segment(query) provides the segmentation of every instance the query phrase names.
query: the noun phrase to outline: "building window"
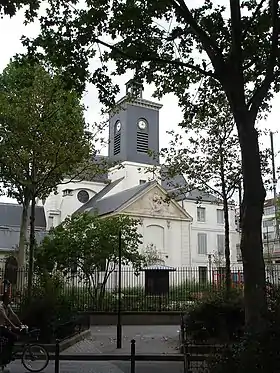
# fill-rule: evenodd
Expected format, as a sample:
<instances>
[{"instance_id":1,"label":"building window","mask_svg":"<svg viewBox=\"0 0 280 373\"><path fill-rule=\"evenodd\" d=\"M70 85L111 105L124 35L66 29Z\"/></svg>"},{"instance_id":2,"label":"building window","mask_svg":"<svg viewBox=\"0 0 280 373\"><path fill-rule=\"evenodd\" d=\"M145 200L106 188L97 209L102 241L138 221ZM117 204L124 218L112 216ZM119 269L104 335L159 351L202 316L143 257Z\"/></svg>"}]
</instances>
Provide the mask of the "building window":
<instances>
[{"instance_id":1,"label":"building window","mask_svg":"<svg viewBox=\"0 0 280 373\"><path fill-rule=\"evenodd\" d=\"M242 260L242 256L240 244L238 244L240 243L236 244L236 249L237 261L241 261Z\"/></svg>"},{"instance_id":2,"label":"building window","mask_svg":"<svg viewBox=\"0 0 280 373\"><path fill-rule=\"evenodd\" d=\"M203 233L198 233L198 254L206 255L207 253L207 234Z\"/></svg>"},{"instance_id":3,"label":"building window","mask_svg":"<svg viewBox=\"0 0 280 373\"><path fill-rule=\"evenodd\" d=\"M207 267L203 266L199 266L199 283L201 284L205 284L207 281Z\"/></svg>"},{"instance_id":4,"label":"building window","mask_svg":"<svg viewBox=\"0 0 280 373\"><path fill-rule=\"evenodd\" d=\"M224 224L224 210L222 209L217 209L217 223L220 224Z\"/></svg>"},{"instance_id":5,"label":"building window","mask_svg":"<svg viewBox=\"0 0 280 373\"><path fill-rule=\"evenodd\" d=\"M272 219L265 219L267 220L263 220L263 226L264 228L273 227L274 225L274 220Z\"/></svg>"},{"instance_id":6,"label":"building window","mask_svg":"<svg viewBox=\"0 0 280 373\"><path fill-rule=\"evenodd\" d=\"M79 201L79 202L84 203L88 202L89 198L89 194L86 190L82 190L78 192L77 197Z\"/></svg>"},{"instance_id":7,"label":"building window","mask_svg":"<svg viewBox=\"0 0 280 373\"><path fill-rule=\"evenodd\" d=\"M218 255L220 255L224 256L225 252L225 236L223 235L217 235L217 247Z\"/></svg>"},{"instance_id":8,"label":"building window","mask_svg":"<svg viewBox=\"0 0 280 373\"><path fill-rule=\"evenodd\" d=\"M71 189L67 189L63 190L63 197L68 196L72 196L73 194L73 190Z\"/></svg>"},{"instance_id":9,"label":"building window","mask_svg":"<svg viewBox=\"0 0 280 373\"><path fill-rule=\"evenodd\" d=\"M270 207L265 207L264 210L264 215L274 215L275 213L275 207L273 206L268 206Z\"/></svg>"},{"instance_id":10,"label":"building window","mask_svg":"<svg viewBox=\"0 0 280 373\"><path fill-rule=\"evenodd\" d=\"M263 233L263 239L266 241L263 243L267 243L267 241L271 241L275 239L275 233L273 232L266 232L268 233Z\"/></svg>"},{"instance_id":11,"label":"building window","mask_svg":"<svg viewBox=\"0 0 280 373\"><path fill-rule=\"evenodd\" d=\"M206 209L203 207L197 207L197 221L201 222L205 222L206 220Z\"/></svg>"},{"instance_id":12,"label":"building window","mask_svg":"<svg viewBox=\"0 0 280 373\"><path fill-rule=\"evenodd\" d=\"M141 185L146 183L146 180L141 179L139 182L140 186Z\"/></svg>"},{"instance_id":13,"label":"building window","mask_svg":"<svg viewBox=\"0 0 280 373\"><path fill-rule=\"evenodd\" d=\"M54 227L54 217L53 216L49 216L48 219L48 229L52 229L50 228Z\"/></svg>"}]
</instances>

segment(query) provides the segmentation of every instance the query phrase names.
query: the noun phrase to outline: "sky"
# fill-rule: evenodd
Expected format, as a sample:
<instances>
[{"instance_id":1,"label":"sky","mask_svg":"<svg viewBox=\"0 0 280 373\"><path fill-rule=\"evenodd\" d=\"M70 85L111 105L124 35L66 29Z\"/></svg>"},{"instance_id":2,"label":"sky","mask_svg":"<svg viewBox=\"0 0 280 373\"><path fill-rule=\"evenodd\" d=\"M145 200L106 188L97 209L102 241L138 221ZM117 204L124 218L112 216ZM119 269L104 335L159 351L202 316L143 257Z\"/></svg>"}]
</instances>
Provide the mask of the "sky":
<instances>
[{"instance_id":1,"label":"sky","mask_svg":"<svg viewBox=\"0 0 280 373\"><path fill-rule=\"evenodd\" d=\"M9 61L15 54L24 51L20 39L22 35L33 36L38 33L39 27L38 22L24 27L24 20L23 13L19 12L14 18L5 17L0 20L0 73L9 62ZM163 107L160 111L160 148L168 147L170 137L165 132L178 128L178 124L182 119L182 113L178 105L177 98L173 95L166 95L161 101ZM274 97L272 104L272 109L265 120L261 124L260 126L275 132L274 140L276 154L280 149L280 134L276 133L279 129L280 119L280 93ZM103 119L100 114L101 106L98 100L97 93L94 86L88 86L84 98L85 106L88 108L85 114L86 118L89 123L98 122ZM115 80L121 87L120 97L125 94L125 81L129 80L132 76L126 75ZM153 90L153 86L145 86L143 97L155 101L152 97ZM265 146L269 147L270 143L269 135L264 140ZM276 158L276 166L280 166L280 156ZM0 201L13 201L5 197L0 197ZM107 150L105 147L101 152L106 155Z\"/></svg>"}]
</instances>

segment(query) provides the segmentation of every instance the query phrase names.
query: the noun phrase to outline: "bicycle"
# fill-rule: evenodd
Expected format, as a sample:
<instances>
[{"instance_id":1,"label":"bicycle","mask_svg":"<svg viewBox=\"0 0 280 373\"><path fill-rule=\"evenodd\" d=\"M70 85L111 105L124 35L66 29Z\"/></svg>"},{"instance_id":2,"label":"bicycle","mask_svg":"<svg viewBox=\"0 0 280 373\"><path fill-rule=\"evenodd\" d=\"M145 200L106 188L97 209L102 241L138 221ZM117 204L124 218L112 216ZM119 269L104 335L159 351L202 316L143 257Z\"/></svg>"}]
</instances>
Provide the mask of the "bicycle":
<instances>
[{"instance_id":1,"label":"bicycle","mask_svg":"<svg viewBox=\"0 0 280 373\"><path fill-rule=\"evenodd\" d=\"M12 356L8 359L10 360L3 363L0 358L0 369L3 371L8 364L18 358L18 355L20 355L21 362L25 369L31 372L40 372L44 370L48 366L49 362L49 354L43 346L39 344L35 343L24 342L21 346L21 351L19 352L13 351ZM31 338L35 336L37 341L38 341L40 330L36 329L29 331L28 326L23 325L25 326L21 326L20 333L25 335ZM31 363L37 362L41 362L41 366L36 368L32 367ZM7 340L2 337L2 341L0 343L3 346ZM39 351L36 353L36 349Z\"/></svg>"}]
</instances>

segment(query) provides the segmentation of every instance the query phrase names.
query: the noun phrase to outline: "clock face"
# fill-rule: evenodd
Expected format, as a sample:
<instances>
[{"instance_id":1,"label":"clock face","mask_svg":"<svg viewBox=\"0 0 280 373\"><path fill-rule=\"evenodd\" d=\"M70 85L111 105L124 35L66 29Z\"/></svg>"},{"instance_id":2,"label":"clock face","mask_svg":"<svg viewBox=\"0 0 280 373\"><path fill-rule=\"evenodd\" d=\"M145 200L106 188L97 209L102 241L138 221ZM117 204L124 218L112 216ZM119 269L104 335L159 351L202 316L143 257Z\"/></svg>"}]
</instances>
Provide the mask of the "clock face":
<instances>
[{"instance_id":1,"label":"clock face","mask_svg":"<svg viewBox=\"0 0 280 373\"><path fill-rule=\"evenodd\" d=\"M138 121L138 127L142 130L146 129L147 125L147 122L145 120L141 119Z\"/></svg>"},{"instance_id":2,"label":"clock face","mask_svg":"<svg viewBox=\"0 0 280 373\"><path fill-rule=\"evenodd\" d=\"M121 123L122 122L118 121L116 123L116 131L119 132L121 128Z\"/></svg>"}]
</instances>

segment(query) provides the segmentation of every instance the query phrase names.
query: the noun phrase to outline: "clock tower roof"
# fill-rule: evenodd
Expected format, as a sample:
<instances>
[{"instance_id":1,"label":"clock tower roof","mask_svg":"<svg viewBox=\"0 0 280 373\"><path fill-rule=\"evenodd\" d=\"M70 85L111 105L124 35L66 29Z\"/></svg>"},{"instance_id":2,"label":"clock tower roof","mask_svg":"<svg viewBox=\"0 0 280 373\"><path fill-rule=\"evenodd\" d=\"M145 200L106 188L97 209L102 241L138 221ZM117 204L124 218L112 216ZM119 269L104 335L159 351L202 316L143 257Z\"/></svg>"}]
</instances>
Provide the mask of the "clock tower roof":
<instances>
[{"instance_id":1,"label":"clock tower roof","mask_svg":"<svg viewBox=\"0 0 280 373\"><path fill-rule=\"evenodd\" d=\"M152 109L157 110L161 109L163 105L159 103L148 100L143 98L144 87L143 87L142 83L140 83L133 79L130 79L126 84L126 95L120 99L117 103L117 105L120 105L126 103L130 105L146 107Z\"/></svg>"}]
</instances>

